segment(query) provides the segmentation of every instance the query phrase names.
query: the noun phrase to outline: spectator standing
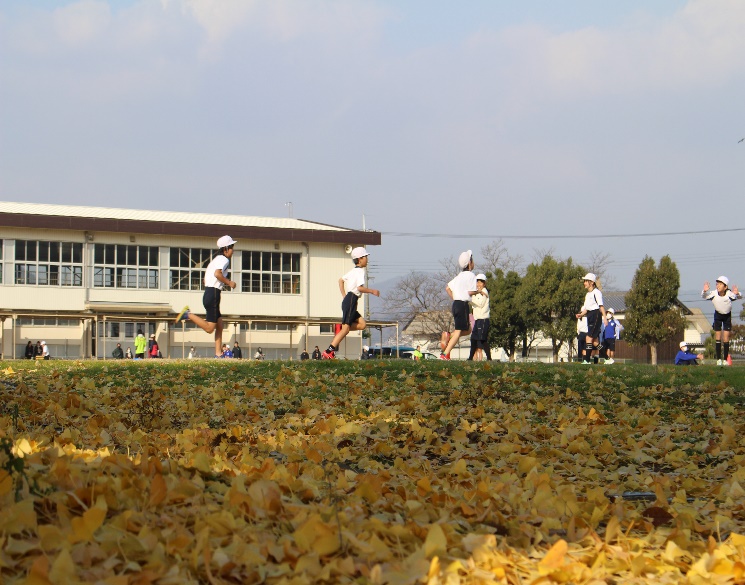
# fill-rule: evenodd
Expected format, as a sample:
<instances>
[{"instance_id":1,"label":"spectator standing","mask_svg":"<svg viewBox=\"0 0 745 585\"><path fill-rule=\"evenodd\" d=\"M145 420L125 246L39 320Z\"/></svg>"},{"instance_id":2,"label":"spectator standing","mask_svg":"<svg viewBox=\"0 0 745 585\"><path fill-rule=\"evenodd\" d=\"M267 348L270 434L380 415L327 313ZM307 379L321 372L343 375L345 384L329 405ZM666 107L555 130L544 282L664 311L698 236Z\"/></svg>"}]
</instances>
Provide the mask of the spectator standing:
<instances>
[{"instance_id":1,"label":"spectator standing","mask_svg":"<svg viewBox=\"0 0 745 585\"><path fill-rule=\"evenodd\" d=\"M126 359L133 359L133 355L130 347L127 347L126 353L125 356Z\"/></svg>"},{"instance_id":2,"label":"spectator standing","mask_svg":"<svg viewBox=\"0 0 745 585\"><path fill-rule=\"evenodd\" d=\"M620 333L623 329L623 326L615 318L615 314L614 309L608 308L606 312L607 320L604 332L604 343L607 349L607 358L604 363L607 364L614 364L615 346L616 340L620 339Z\"/></svg>"},{"instance_id":3,"label":"spectator standing","mask_svg":"<svg viewBox=\"0 0 745 585\"><path fill-rule=\"evenodd\" d=\"M715 355L718 366L728 365L729 347L730 334L732 325L731 321L732 301L742 299L737 286L733 286L730 291L729 287L729 279L725 276L720 276L715 282L716 290L710 292L710 282L705 282L701 296L706 300L711 300L715 309L713 328L715 332Z\"/></svg>"},{"instance_id":4,"label":"spectator standing","mask_svg":"<svg viewBox=\"0 0 745 585\"><path fill-rule=\"evenodd\" d=\"M596 275L593 273L587 273L583 278L583 285L587 291L583 305L580 312L575 315L579 319L587 315L587 334L585 348L585 358L582 363L588 364L592 364L592 353L599 349L598 343L600 335L601 327L606 320L606 315L603 300L602 293L596 285Z\"/></svg>"},{"instance_id":5,"label":"spectator standing","mask_svg":"<svg viewBox=\"0 0 745 585\"><path fill-rule=\"evenodd\" d=\"M308 354L307 349L304 349L301 353L300 357L301 361L304 361L309 359L310 357L309 352Z\"/></svg>"},{"instance_id":6,"label":"spectator standing","mask_svg":"<svg viewBox=\"0 0 745 585\"><path fill-rule=\"evenodd\" d=\"M175 324L185 320L190 320L206 332L215 334L215 357L220 357L222 345L223 321L220 309L221 292L226 287L233 290L236 286L236 282L228 279L230 260L234 252L234 245L238 242L226 235L217 240L217 245L219 252L208 265L204 276L205 291L203 295L203 302L206 312L205 319L191 313L189 307L185 306L175 319Z\"/></svg>"},{"instance_id":7,"label":"spectator standing","mask_svg":"<svg viewBox=\"0 0 745 585\"><path fill-rule=\"evenodd\" d=\"M51 356L47 345L45 341L41 341L42 351L42 356L43 360L50 360Z\"/></svg>"},{"instance_id":8,"label":"spectator standing","mask_svg":"<svg viewBox=\"0 0 745 585\"><path fill-rule=\"evenodd\" d=\"M148 342L147 351L148 357L153 358L158 358L158 345L155 339L155 334L151 334Z\"/></svg>"},{"instance_id":9,"label":"spectator standing","mask_svg":"<svg viewBox=\"0 0 745 585\"><path fill-rule=\"evenodd\" d=\"M120 342L119 344L118 342L116 347L112 352L112 357L115 359L123 359L124 357L124 353L123 351Z\"/></svg>"},{"instance_id":10,"label":"spectator standing","mask_svg":"<svg viewBox=\"0 0 745 585\"><path fill-rule=\"evenodd\" d=\"M237 359L242 359L242 350L240 346L238 341L235 341L233 349L232 348L233 357Z\"/></svg>"},{"instance_id":11,"label":"spectator standing","mask_svg":"<svg viewBox=\"0 0 745 585\"><path fill-rule=\"evenodd\" d=\"M26 347L25 348L25 359L33 359L34 357L34 347L33 343L29 340Z\"/></svg>"},{"instance_id":12,"label":"spectator standing","mask_svg":"<svg viewBox=\"0 0 745 585\"><path fill-rule=\"evenodd\" d=\"M412 358L417 361L421 360L423 356L420 346L418 345L415 350L412 354Z\"/></svg>"},{"instance_id":13,"label":"spectator standing","mask_svg":"<svg viewBox=\"0 0 745 585\"><path fill-rule=\"evenodd\" d=\"M438 359L450 359L450 353L462 335L470 334L469 303L472 295L477 293L476 275L472 272L474 265L472 251L469 250L460 254L458 262L461 272L447 284L446 291L452 300L452 312L454 320L454 330Z\"/></svg>"},{"instance_id":14,"label":"spectator standing","mask_svg":"<svg viewBox=\"0 0 745 585\"><path fill-rule=\"evenodd\" d=\"M193 345L190 349L188 356L188 359L194 359L197 357L196 350L194 346Z\"/></svg>"},{"instance_id":15,"label":"spectator standing","mask_svg":"<svg viewBox=\"0 0 745 585\"><path fill-rule=\"evenodd\" d=\"M321 358L321 354L320 350L318 346L315 346L314 350L312 353L312 359L315 360L320 360Z\"/></svg>"},{"instance_id":16,"label":"spectator standing","mask_svg":"<svg viewBox=\"0 0 745 585\"><path fill-rule=\"evenodd\" d=\"M359 297L364 293L380 296L379 290L365 287L365 269L368 264L369 254L363 246L352 249L351 257L355 267L340 278L338 282L340 291L343 298L342 305L342 318L341 329L334 337L330 345L322 354L322 359L334 359L342 340L347 336L350 331L361 331L366 327L366 322L357 309Z\"/></svg>"},{"instance_id":17,"label":"spectator standing","mask_svg":"<svg viewBox=\"0 0 745 585\"><path fill-rule=\"evenodd\" d=\"M689 351L687 347L687 343L683 340L680 344L680 350L677 354L675 358L675 365L697 365L699 360L703 360L704 357L703 354L695 354Z\"/></svg>"},{"instance_id":18,"label":"spectator standing","mask_svg":"<svg viewBox=\"0 0 745 585\"><path fill-rule=\"evenodd\" d=\"M470 354L468 360L473 360L477 350L483 350L488 361L492 360L488 340L488 336L490 324L489 320L490 312L488 291L485 287L487 277L483 274L476 275L477 292L471 296L471 305L473 309L474 323L471 335L471 345Z\"/></svg>"},{"instance_id":19,"label":"spectator standing","mask_svg":"<svg viewBox=\"0 0 745 585\"><path fill-rule=\"evenodd\" d=\"M145 359L145 354L147 346L147 340L145 339L143 331L140 329L138 331L134 341L135 349L135 359Z\"/></svg>"},{"instance_id":20,"label":"spectator standing","mask_svg":"<svg viewBox=\"0 0 745 585\"><path fill-rule=\"evenodd\" d=\"M586 316L577 319L577 348L578 352L577 357L578 361L582 361L584 364L584 349L586 344L587 330L587 320Z\"/></svg>"}]
</instances>

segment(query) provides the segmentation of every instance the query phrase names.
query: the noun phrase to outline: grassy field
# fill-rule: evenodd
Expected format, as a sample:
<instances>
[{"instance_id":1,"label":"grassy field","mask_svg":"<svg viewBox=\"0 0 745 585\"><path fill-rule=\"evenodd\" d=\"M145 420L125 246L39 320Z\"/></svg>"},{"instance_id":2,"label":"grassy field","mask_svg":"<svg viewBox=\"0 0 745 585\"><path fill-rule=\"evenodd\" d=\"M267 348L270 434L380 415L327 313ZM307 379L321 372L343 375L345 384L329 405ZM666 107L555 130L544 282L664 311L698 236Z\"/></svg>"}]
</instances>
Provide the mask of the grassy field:
<instances>
[{"instance_id":1,"label":"grassy field","mask_svg":"<svg viewBox=\"0 0 745 585\"><path fill-rule=\"evenodd\" d=\"M745 444L742 415L745 398L745 368L558 365L388 361L268 362L203 360L136 362L5 362L0 364L0 583L90 583L125 584L238 583L745 583Z\"/></svg>"}]
</instances>

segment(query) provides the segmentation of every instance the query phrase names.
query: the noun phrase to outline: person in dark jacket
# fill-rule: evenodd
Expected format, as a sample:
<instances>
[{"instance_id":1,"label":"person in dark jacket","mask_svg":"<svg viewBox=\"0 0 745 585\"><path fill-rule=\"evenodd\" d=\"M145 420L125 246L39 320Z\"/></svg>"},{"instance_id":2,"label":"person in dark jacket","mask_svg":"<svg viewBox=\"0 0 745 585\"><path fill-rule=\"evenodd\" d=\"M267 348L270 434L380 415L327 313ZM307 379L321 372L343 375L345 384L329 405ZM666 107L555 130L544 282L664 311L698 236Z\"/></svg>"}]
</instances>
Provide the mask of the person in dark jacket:
<instances>
[{"instance_id":1,"label":"person in dark jacket","mask_svg":"<svg viewBox=\"0 0 745 585\"><path fill-rule=\"evenodd\" d=\"M34 358L37 359L42 359L43 357L43 352L44 354L43 348L41 344L41 341L37 341L37 343L34 348Z\"/></svg>"},{"instance_id":2,"label":"person in dark jacket","mask_svg":"<svg viewBox=\"0 0 745 585\"><path fill-rule=\"evenodd\" d=\"M315 360L320 360L321 358L321 354L320 350L318 346L315 346L315 348L313 352L312 353L312 359Z\"/></svg>"},{"instance_id":3,"label":"person in dark jacket","mask_svg":"<svg viewBox=\"0 0 745 585\"><path fill-rule=\"evenodd\" d=\"M301 354L300 357L301 360L304 361L309 359L310 357L309 352L308 354L307 349L304 349Z\"/></svg>"},{"instance_id":4,"label":"person in dark jacket","mask_svg":"<svg viewBox=\"0 0 745 585\"><path fill-rule=\"evenodd\" d=\"M115 359L123 359L124 357L124 353L123 351L120 342L119 344L118 342L116 347L112 352L112 357Z\"/></svg>"},{"instance_id":5,"label":"person in dark jacket","mask_svg":"<svg viewBox=\"0 0 745 585\"><path fill-rule=\"evenodd\" d=\"M239 345L239 341L235 341L234 346L232 352L233 354L233 358L238 359L242 359L242 350Z\"/></svg>"},{"instance_id":6,"label":"person in dark jacket","mask_svg":"<svg viewBox=\"0 0 745 585\"><path fill-rule=\"evenodd\" d=\"M25 359L34 359L34 348L33 343L29 340L25 349Z\"/></svg>"}]
</instances>

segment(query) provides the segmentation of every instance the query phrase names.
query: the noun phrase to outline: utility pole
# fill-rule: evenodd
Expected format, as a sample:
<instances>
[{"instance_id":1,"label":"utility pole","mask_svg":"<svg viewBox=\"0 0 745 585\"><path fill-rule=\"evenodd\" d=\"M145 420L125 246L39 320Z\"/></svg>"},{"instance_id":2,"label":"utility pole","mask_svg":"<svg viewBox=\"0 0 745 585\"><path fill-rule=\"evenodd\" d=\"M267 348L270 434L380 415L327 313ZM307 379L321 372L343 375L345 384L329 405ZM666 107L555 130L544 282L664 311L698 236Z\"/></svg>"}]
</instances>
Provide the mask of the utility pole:
<instances>
[{"instance_id":1,"label":"utility pole","mask_svg":"<svg viewBox=\"0 0 745 585\"><path fill-rule=\"evenodd\" d=\"M290 200L289 202L285 202L284 204L288 209L288 216L289 218L293 218L293 204Z\"/></svg>"}]
</instances>

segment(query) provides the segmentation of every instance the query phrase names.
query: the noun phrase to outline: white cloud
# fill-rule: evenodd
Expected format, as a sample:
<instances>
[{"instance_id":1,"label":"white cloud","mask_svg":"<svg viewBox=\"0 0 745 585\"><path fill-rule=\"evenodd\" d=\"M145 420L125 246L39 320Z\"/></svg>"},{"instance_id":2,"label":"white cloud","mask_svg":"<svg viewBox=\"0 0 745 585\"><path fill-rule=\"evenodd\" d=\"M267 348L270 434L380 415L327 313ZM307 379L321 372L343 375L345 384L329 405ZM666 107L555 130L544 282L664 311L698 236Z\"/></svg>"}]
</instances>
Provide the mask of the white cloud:
<instances>
[{"instance_id":1,"label":"white cloud","mask_svg":"<svg viewBox=\"0 0 745 585\"><path fill-rule=\"evenodd\" d=\"M111 23L112 17L110 8L107 2L92 0L82 0L55 10L53 16L55 29L62 42L68 45L77 46L86 44L103 36Z\"/></svg>"}]
</instances>

